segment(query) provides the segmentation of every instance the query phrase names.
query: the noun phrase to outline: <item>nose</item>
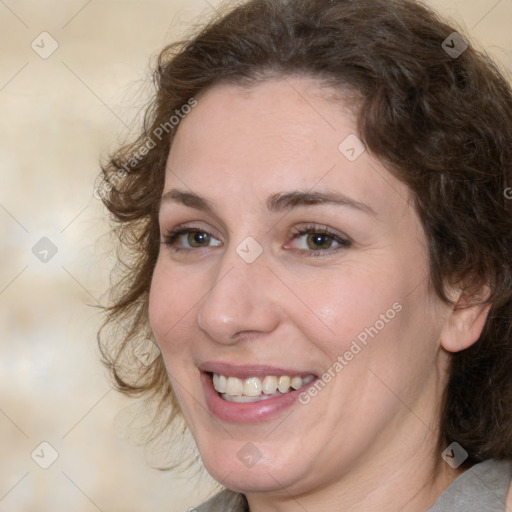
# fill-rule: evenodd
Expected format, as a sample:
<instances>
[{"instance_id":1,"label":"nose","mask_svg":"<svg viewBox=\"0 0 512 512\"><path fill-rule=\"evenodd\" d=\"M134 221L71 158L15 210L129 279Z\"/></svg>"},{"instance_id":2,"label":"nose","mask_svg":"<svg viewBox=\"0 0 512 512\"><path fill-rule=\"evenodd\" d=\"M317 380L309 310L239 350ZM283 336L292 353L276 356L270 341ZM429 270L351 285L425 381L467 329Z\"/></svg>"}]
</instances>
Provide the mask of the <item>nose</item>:
<instances>
[{"instance_id":1,"label":"nose","mask_svg":"<svg viewBox=\"0 0 512 512\"><path fill-rule=\"evenodd\" d=\"M198 307L196 319L197 324L201 330L218 343L229 344L237 343L244 335L253 335L257 333L268 333L276 329L280 319L280 309L276 301L277 296L273 292L276 283L273 275L267 267L264 253L251 263L244 261L233 248L226 252L218 266L210 289Z\"/></svg>"}]
</instances>

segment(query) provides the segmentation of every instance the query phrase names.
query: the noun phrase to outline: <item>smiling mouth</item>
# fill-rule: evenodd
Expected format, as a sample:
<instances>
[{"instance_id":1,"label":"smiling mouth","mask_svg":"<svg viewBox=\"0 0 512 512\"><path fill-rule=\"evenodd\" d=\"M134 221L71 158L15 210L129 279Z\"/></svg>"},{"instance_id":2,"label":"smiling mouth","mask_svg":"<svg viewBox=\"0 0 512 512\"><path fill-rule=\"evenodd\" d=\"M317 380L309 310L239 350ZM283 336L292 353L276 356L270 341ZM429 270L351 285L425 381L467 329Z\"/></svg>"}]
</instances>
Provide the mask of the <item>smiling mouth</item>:
<instances>
[{"instance_id":1,"label":"smiling mouth","mask_svg":"<svg viewBox=\"0 0 512 512\"><path fill-rule=\"evenodd\" d=\"M215 373L208 373L213 382L213 386L221 398L229 402L248 403L261 401L285 395L300 389L308 385L315 379L315 375L297 376L285 376L287 375L275 376L269 375L262 378L256 377L251 377L244 379L236 377L222 375Z\"/></svg>"}]
</instances>

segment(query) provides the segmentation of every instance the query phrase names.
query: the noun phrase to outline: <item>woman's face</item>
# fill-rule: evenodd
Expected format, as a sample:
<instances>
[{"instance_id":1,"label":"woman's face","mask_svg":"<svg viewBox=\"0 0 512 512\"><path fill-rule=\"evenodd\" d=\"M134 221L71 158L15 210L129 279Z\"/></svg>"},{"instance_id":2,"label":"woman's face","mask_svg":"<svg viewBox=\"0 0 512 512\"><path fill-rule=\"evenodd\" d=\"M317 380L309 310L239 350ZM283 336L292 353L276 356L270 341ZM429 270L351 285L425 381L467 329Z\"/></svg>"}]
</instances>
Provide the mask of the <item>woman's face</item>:
<instances>
[{"instance_id":1,"label":"woman's face","mask_svg":"<svg viewBox=\"0 0 512 512\"><path fill-rule=\"evenodd\" d=\"M198 98L198 104L180 124L168 160L160 217L162 243L153 278L150 297L150 321L180 406L209 472L226 487L243 492L307 493L364 472L369 478L392 467L424 464L436 442L439 405L446 380L446 361L438 340L449 309L429 293L425 237L406 188L358 143L355 118L312 79L291 78L260 83L249 89L219 84Z\"/></svg>"}]
</instances>

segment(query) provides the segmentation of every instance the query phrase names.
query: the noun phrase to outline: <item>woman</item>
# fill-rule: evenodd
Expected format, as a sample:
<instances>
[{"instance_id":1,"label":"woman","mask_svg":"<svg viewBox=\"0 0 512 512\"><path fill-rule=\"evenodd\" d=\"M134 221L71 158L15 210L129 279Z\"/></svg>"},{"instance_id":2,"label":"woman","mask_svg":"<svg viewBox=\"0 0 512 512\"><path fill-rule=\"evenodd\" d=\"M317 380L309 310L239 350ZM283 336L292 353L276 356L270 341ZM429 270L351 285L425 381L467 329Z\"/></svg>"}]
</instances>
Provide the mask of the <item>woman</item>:
<instances>
[{"instance_id":1,"label":"woman","mask_svg":"<svg viewBox=\"0 0 512 512\"><path fill-rule=\"evenodd\" d=\"M107 322L127 326L120 340L105 339L101 349L121 391L153 397L170 423L183 417L194 438L207 471L227 489L197 509L201 511L425 511L504 511L512 472L512 306L511 293L512 215L507 193L512 181L512 92L492 62L469 46L467 40L421 4L407 0L251 0L225 13L189 41L171 45L162 52L156 73L157 93L140 139L115 153L102 171L108 190L103 200L117 222L121 241L132 253ZM144 338L153 337L162 355L138 363Z\"/></svg>"}]
</instances>

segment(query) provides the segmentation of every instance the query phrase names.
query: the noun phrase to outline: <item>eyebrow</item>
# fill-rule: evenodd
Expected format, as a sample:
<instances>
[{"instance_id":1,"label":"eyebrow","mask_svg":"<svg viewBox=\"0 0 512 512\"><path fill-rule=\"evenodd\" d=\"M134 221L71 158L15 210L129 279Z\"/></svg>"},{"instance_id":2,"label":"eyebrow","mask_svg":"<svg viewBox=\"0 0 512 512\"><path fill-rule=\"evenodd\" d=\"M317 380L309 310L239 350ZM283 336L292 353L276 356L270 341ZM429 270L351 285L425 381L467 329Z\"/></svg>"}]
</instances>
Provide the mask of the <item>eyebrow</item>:
<instances>
[{"instance_id":1,"label":"eyebrow","mask_svg":"<svg viewBox=\"0 0 512 512\"><path fill-rule=\"evenodd\" d=\"M333 205L349 207L374 216L378 214L368 205L352 199L340 193L326 193L306 191L294 191L274 194L267 199L266 204L268 210L272 212L285 212L299 207L323 205ZM192 192L183 191L176 189L172 189L162 195L161 204L170 201L176 202L188 207L204 211L211 214L216 214L215 209L211 203L206 199Z\"/></svg>"},{"instance_id":2,"label":"eyebrow","mask_svg":"<svg viewBox=\"0 0 512 512\"><path fill-rule=\"evenodd\" d=\"M172 189L161 196L160 204L172 201L194 209L201 210L215 215L215 210L209 201L202 197L196 194L191 192L181 191L176 189Z\"/></svg>"},{"instance_id":3,"label":"eyebrow","mask_svg":"<svg viewBox=\"0 0 512 512\"><path fill-rule=\"evenodd\" d=\"M339 193L326 193L306 191L306 192L297 191L293 192L273 194L267 201L267 207L270 211L277 212L288 211L294 208L298 207L322 205L335 205L349 207L376 216L376 212L369 206Z\"/></svg>"}]
</instances>

